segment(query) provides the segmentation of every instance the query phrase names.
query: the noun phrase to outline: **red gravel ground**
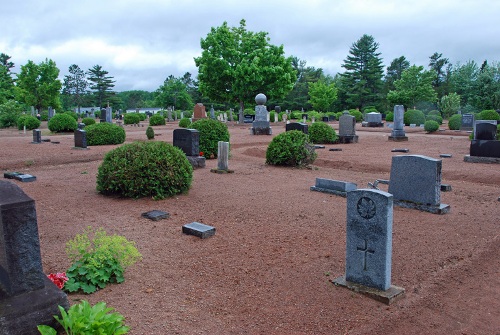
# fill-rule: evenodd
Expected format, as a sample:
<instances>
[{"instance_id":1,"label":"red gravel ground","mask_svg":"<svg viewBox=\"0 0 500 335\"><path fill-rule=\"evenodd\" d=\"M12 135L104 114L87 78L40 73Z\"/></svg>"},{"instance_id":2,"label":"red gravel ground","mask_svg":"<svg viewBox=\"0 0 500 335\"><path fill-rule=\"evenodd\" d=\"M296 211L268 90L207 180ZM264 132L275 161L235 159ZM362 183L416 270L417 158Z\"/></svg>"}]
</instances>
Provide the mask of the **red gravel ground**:
<instances>
[{"instance_id":1,"label":"red gravel ground","mask_svg":"<svg viewBox=\"0 0 500 335\"><path fill-rule=\"evenodd\" d=\"M188 194L160 201L149 199L130 200L102 196L96 192L96 174L104 154L116 146L91 147L87 150L74 150L72 134L50 135L44 122L42 136L61 143L29 144L33 136L9 129L0 131L0 170L30 173L38 179L30 183L15 182L36 202L43 264L45 273L65 271L70 265L64 250L66 243L87 226L102 227L109 233L122 235L136 243L144 259L127 270L124 283L110 286L91 295L71 294L69 299L72 304L84 298L93 303L103 301L124 315L131 334L492 334L500 334L500 166L496 164L466 163L463 159L469 150L468 133L448 131L427 134L420 128L407 128L408 142L388 142L389 129L358 128L359 144L326 145L327 149L317 149L318 157L311 170L266 166L265 159L266 148L272 137L284 131L283 123L273 125L273 136L250 136L249 125L230 124L231 157L228 167L236 172L226 175L209 173L217 164L216 160L208 160L206 168L195 170L191 189ZM443 158L442 182L452 186L452 191L441 193L442 202L451 205L451 213L440 215L394 207L392 283L407 290L402 300L388 306L347 289L331 285L330 280L344 274L345 252L346 198L309 191L316 177L350 181L363 188L376 179L389 179L393 148L409 148L409 153L438 158L440 154L452 154L452 158ZM217 227L216 235L205 240L182 234L181 225L196 221ZM172 132L177 126L172 123L155 129L157 140L172 143ZM141 217L141 213L152 210L162 210L171 213L170 219L155 222ZM146 140L145 127L126 127L127 141ZM331 147L343 148L338 152L327 151Z\"/></svg>"}]
</instances>

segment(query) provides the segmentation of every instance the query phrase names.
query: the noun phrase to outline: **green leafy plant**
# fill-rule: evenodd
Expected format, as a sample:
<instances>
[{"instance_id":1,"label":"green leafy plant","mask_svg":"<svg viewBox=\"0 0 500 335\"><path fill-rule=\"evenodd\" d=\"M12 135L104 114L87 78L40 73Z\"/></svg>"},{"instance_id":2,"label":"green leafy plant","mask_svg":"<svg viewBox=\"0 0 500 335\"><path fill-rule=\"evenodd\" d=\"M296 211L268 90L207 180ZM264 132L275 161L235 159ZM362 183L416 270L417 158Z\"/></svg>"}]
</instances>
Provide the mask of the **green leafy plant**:
<instances>
[{"instance_id":1,"label":"green leafy plant","mask_svg":"<svg viewBox=\"0 0 500 335\"><path fill-rule=\"evenodd\" d=\"M46 109L45 111L41 111L40 113L41 121L48 121L48 112Z\"/></svg>"},{"instance_id":2,"label":"green leafy plant","mask_svg":"<svg viewBox=\"0 0 500 335\"><path fill-rule=\"evenodd\" d=\"M75 121L78 121L78 117L79 118L77 113L72 111L68 111L64 112L64 113L69 115L75 119Z\"/></svg>"},{"instance_id":3,"label":"green leafy plant","mask_svg":"<svg viewBox=\"0 0 500 335\"><path fill-rule=\"evenodd\" d=\"M96 123L95 119L90 117L87 117L82 119L82 123L83 123L87 126L91 125L96 124Z\"/></svg>"},{"instance_id":4,"label":"green leafy plant","mask_svg":"<svg viewBox=\"0 0 500 335\"><path fill-rule=\"evenodd\" d=\"M154 114L156 115L152 115L149 119L149 125L152 126L165 125L166 123L165 119L162 115L158 114Z\"/></svg>"},{"instance_id":5,"label":"green leafy plant","mask_svg":"<svg viewBox=\"0 0 500 335\"><path fill-rule=\"evenodd\" d=\"M87 144L91 146L98 145L105 145L120 144L124 142L126 137L125 130L121 127L117 125L110 123L104 122L90 125L85 127L87 138Z\"/></svg>"},{"instance_id":6,"label":"green leafy plant","mask_svg":"<svg viewBox=\"0 0 500 335\"><path fill-rule=\"evenodd\" d=\"M13 100L10 100L0 105L0 128L5 128L17 125L17 119L21 116L22 110L21 106Z\"/></svg>"},{"instance_id":7,"label":"green leafy plant","mask_svg":"<svg viewBox=\"0 0 500 335\"><path fill-rule=\"evenodd\" d=\"M308 127L309 140L313 143L322 144L335 143L338 139L337 135L335 131L331 126L326 123L320 122L315 122Z\"/></svg>"},{"instance_id":8,"label":"green leafy plant","mask_svg":"<svg viewBox=\"0 0 500 335\"><path fill-rule=\"evenodd\" d=\"M230 137L227 125L218 121L210 119L202 119L191 123L190 128L199 130L199 147L200 151L204 153L204 157L209 158L216 158L218 153L218 142L220 141L229 142Z\"/></svg>"},{"instance_id":9,"label":"green leafy plant","mask_svg":"<svg viewBox=\"0 0 500 335\"><path fill-rule=\"evenodd\" d=\"M388 122L393 122L394 120L394 113L392 112L388 112L386 115L385 121L386 120Z\"/></svg>"},{"instance_id":10,"label":"green leafy plant","mask_svg":"<svg viewBox=\"0 0 500 335\"><path fill-rule=\"evenodd\" d=\"M459 114L455 114L451 116L448 121L448 128L451 130L460 130L461 126L462 119L462 115Z\"/></svg>"},{"instance_id":11,"label":"green leafy plant","mask_svg":"<svg viewBox=\"0 0 500 335\"><path fill-rule=\"evenodd\" d=\"M293 130L283 133L282 133L273 138L268 147L266 153L266 164L273 165L294 166L301 167L309 165L316 159L317 155L309 141L309 137L301 131Z\"/></svg>"},{"instance_id":12,"label":"green leafy plant","mask_svg":"<svg viewBox=\"0 0 500 335\"><path fill-rule=\"evenodd\" d=\"M191 124L191 120L188 118L182 118L179 122L179 127L184 128L188 128Z\"/></svg>"},{"instance_id":13,"label":"green leafy plant","mask_svg":"<svg viewBox=\"0 0 500 335\"><path fill-rule=\"evenodd\" d=\"M137 142L126 144L107 153L102 164L98 167L97 184L97 190L103 194L108 195L115 194L135 198L149 196L155 199L161 199L188 191L192 181L193 169L182 150L165 142L158 141L154 142Z\"/></svg>"},{"instance_id":14,"label":"green leafy plant","mask_svg":"<svg viewBox=\"0 0 500 335\"><path fill-rule=\"evenodd\" d=\"M48 127L51 132L71 132L77 129L77 122L71 115L64 113L59 113L55 115L48 121Z\"/></svg>"},{"instance_id":15,"label":"green leafy plant","mask_svg":"<svg viewBox=\"0 0 500 335\"><path fill-rule=\"evenodd\" d=\"M136 262L141 259L141 255L135 247L135 243L128 241L125 237L116 235L110 236L101 228L93 232L92 227L87 227L83 234L78 234L66 244L66 252L72 264L70 268L65 272L68 279L64 286L64 290L71 292L83 291L85 293L89 294L103 288L109 283L120 283L124 281L124 273L125 269Z\"/></svg>"},{"instance_id":16,"label":"green leafy plant","mask_svg":"<svg viewBox=\"0 0 500 335\"><path fill-rule=\"evenodd\" d=\"M440 126L442 124L443 120L441 116L439 115L432 114L428 114L426 117L426 121L432 120L437 122Z\"/></svg>"},{"instance_id":17,"label":"green leafy plant","mask_svg":"<svg viewBox=\"0 0 500 335\"><path fill-rule=\"evenodd\" d=\"M437 131L439 128L439 124L437 121L431 120L429 120L424 123L424 130L430 133L433 132Z\"/></svg>"},{"instance_id":18,"label":"green leafy plant","mask_svg":"<svg viewBox=\"0 0 500 335\"><path fill-rule=\"evenodd\" d=\"M355 117L357 123L363 121L363 115L359 110L351 109L350 111L349 109L349 114Z\"/></svg>"},{"instance_id":19,"label":"green leafy plant","mask_svg":"<svg viewBox=\"0 0 500 335\"><path fill-rule=\"evenodd\" d=\"M404 124L407 126L411 125L409 124L414 124L418 126L424 124L425 122L425 115L422 111L418 110L407 110L404 114Z\"/></svg>"},{"instance_id":20,"label":"green leafy plant","mask_svg":"<svg viewBox=\"0 0 500 335\"><path fill-rule=\"evenodd\" d=\"M105 335L118 335L127 334L129 330L128 326L124 325L124 318L120 313L112 312L115 309L107 307L105 302L99 302L92 307L85 299L81 303L73 305L66 312L64 308L60 306L58 307L62 317L54 316L64 329L67 335L92 335L96 334ZM38 325L38 331L43 335L56 335L57 331L52 327L44 325Z\"/></svg>"},{"instance_id":21,"label":"green leafy plant","mask_svg":"<svg viewBox=\"0 0 500 335\"><path fill-rule=\"evenodd\" d=\"M126 113L123 118L124 124L139 124L141 120L139 113Z\"/></svg>"},{"instance_id":22,"label":"green leafy plant","mask_svg":"<svg viewBox=\"0 0 500 335\"><path fill-rule=\"evenodd\" d=\"M40 127L41 121L36 118L36 117L29 115L23 115L18 118L17 122L18 130L23 130L26 125L26 130L31 130L36 129Z\"/></svg>"},{"instance_id":23,"label":"green leafy plant","mask_svg":"<svg viewBox=\"0 0 500 335\"><path fill-rule=\"evenodd\" d=\"M494 110L483 110L478 116L477 120L495 120L499 121L500 119L500 114L498 113Z\"/></svg>"},{"instance_id":24,"label":"green leafy plant","mask_svg":"<svg viewBox=\"0 0 500 335\"><path fill-rule=\"evenodd\" d=\"M149 140L150 140L154 139L155 135L153 128L150 126L148 127L147 127L146 131L146 135Z\"/></svg>"}]
</instances>

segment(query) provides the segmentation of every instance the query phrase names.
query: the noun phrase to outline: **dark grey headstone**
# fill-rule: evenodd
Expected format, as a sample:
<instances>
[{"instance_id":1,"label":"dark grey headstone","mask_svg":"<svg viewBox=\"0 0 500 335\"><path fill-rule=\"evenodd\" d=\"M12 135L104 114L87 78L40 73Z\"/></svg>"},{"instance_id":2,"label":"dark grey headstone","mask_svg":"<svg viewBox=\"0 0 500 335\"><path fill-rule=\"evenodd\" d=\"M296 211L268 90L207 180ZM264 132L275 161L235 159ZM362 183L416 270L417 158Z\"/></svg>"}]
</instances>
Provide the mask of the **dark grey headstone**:
<instances>
[{"instance_id":1,"label":"dark grey headstone","mask_svg":"<svg viewBox=\"0 0 500 335\"><path fill-rule=\"evenodd\" d=\"M342 151L342 148L330 148L329 151Z\"/></svg>"},{"instance_id":2,"label":"dark grey headstone","mask_svg":"<svg viewBox=\"0 0 500 335\"><path fill-rule=\"evenodd\" d=\"M252 123L255 119L255 115L245 114L244 117L244 121L242 122L247 123Z\"/></svg>"},{"instance_id":3,"label":"dark grey headstone","mask_svg":"<svg viewBox=\"0 0 500 335\"><path fill-rule=\"evenodd\" d=\"M194 156L198 157L200 155L199 146L199 131L195 129L188 129L180 128L173 131L173 145L180 148L187 156Z\"/></svg>"},{"instance_id":4,"label":"dark grey headstone","mask_svg":"<svg viewBox=\"0 0 500 335\"><path fill-rule=\"evenodd\" d=\"M87 148L87 142L86 135L86 131L81 129L78 129L74 131L74 144L75 148Z\"/></svg>"},{"instance_id":5,"label":"dark grey headstone","mask_svg":"<svg viewBox=\"0 0 500 335\"><path fill-rule=\"evenodd\" d=\"M473 130L474 126L475 119L474 114L462 114L461 121L461 130Z\"/></svg>"},{"instance_id":6,"label":"dark grey headstone","mask_svg":"<svg viewBox=\"0 0 500 335\"><path fill-rule=\"evenodd\" d=\"M314 149L323 149L326 147L323 145L314 145Z\"/></svg>"},{"instance_id":7,"label":"dark grey headstone","mask_svg":"<svg viewBox=\"0 0 500 335\"><path fill-rule=\"evenodd\" d=\"M409 151L410 150L406 148L403 148L399 149L392 149L391 152L397 152L408 153Z\"/></svg>"},{"instance_id":8,"label":"dark grey headstone","mask_svg":"<svg viewBox=\"0 0 500 335\"><path fill-rule=\"evenodd\" d=\"M149 219L154 221L158 221L164 219L168 219L170 216L171 215L167 212L162 211L158 210L155 210L147 212L141 214L141 216Z\"/></svg>"},{"instance_id":9,"label":"dark grey headstone","mask_svg":"<svg viewBox=\"0 0 500 335\"><path fill-rule=\"evenodd\" d=\"M497 128L496 121L484 122L482 119L481 121L477 121L475 125L474 135L474 139L477 140L496 140L496 136Z\"/></svg>"},{"instance_id":10,"label":"dark grey headstone","mask_svg":"<svg viewBox=\"0 0 500 335\"><path fill-rule=\"evenodd\" d=\"M452 154L440 154L440 157L443 158L451 158L452 156Z\"/></svg>"},{"instance_id":11,"label":"dark grey headstone","mask_svg":"<svg viewBox=\"0 0 500 335\"><path fill-rule=\"evenodd\" d=\"M356 121L355 117L351 115L347 112L344 112L342 116L339 119L339 136L351 136L356 135L355 131L355 127Z\"/></svg>"},{"instance_id":12,"label":"dark grey headstone","mask_svg":"<svg viewBox=\"0 0 500 335\"><path fill-rule=\"evenodd\" d=\"M306 134L308 134L308 124L300 122L293 122L286 124L285 128L287 130L285 131L297 130L301 131Z\"/></svg>"},{"instance_id":13,"label":"dark grey headstone","mask_svg":"<svg viewBox=\"0 0 500 335\"><path fill-rule=\"evenodd\" d=\"M184 234L193 235L199 237L203 239L215 235L215 228L201 223L196 222L192 222L192 223L182 226L182 231Z\"/></svg>"},{"instance_id":14,"label":"dark grey headstone","mask_svg":"<svg viewBox=\"0 0 500 335\"><path fill-rule=\"evenodd\" d=\"M41 130L39 129L34 129L33 132L33 141L30 143L37 144L38 144L42 142L41 137Z\"/></svg>"},{"instance_id":15,"label":"dark grey headstone","mask_svg":"<svg viewBox=\"0 0 500 335\"><path fill-rule=\"evenodd\" d=\"M80 122L79 124L78 122L78 129L83 130L85 127L86 126L85 123Z\"/></svg>"},{"instance_id":16,"label":"dark grey headstone","mask_svg":"<svg viewBox=\"0 0 500 335\"><path fill-rule=\"evenodd\" d=\"M323 116L322 118L322 122L329 122L329 117L327 116Z\"/></svg>"},{"instance_id":17,"label":"dark grey headstone","mask_svg":"<svg viewBox=\"0 0 500 335\"><path fill-rule=\"evenodd\" d=\"M478 157L500 158L500 140L472 140L470 144L470 156L474 157Z\"/></svg>"},{"instance_id":18,"label":"dark grey headstone","mask_svg":"<svg viewBox=\"0 0 500 335\"><path fill-rule=\"evenodd\" d=\"M36 181L36 177L32 175L28 174L18 174L14 176L14 179L23 182L29 182Z\"/></svg>"}]
</instances>

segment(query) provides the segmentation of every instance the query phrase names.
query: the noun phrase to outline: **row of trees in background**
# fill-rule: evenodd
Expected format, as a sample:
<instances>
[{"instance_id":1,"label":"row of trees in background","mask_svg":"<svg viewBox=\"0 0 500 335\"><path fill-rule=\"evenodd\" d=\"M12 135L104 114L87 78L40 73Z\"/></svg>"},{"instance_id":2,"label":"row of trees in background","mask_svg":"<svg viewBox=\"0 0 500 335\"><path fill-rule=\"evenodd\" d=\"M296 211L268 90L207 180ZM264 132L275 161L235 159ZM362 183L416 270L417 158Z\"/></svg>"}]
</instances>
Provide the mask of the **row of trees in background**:
<instances>
[{"instance_id":1,"label":"row of trees in background","mask_svg":"<svg viewBox=\"0 0 500 335\"><path fill-rule=\"evenodd\" d=\"M485 61L480 65L472 61L461 64L452 65L448 58L437 52L430 56L427 67L413 64L404 56L396 57L385 70L375 39L369 35L364 35L352 45L342 65L344 72L332 76L325 74L323 69L307 66L307 62L296 57L285 57L283 46L273 46L266 32L247 32L244 19L238 27L229 27L225 21L222 26L213 28L201 42L202 54L194 60L199 72L196 81L189 72L180 77L169 75L155 92L139 91L114 92L115 79L98 64L84 72L76 63L70 66L62 83L59 79L59 70L54 61L47 59L39 64L30 61L20 67L19 73L13 73L14 64L6 54L0 54L0 104L13 101L41 110L51 106L56 109L71 110L84 106L106 107L109 103L116 111L146 107L170 107L189 111L197 101L213 105L218 109L243 109L254 104L254 98L257 93L265 93L268 98L267 106L271 108L278 105L283 109L326 112L350 109L388 111L396 104L402 104L406 107L427 110L439 109L444 117L453 114L459 109L465 112L476 112L487 109L500 109L500 64Z\"/></svg>"}]
</instances>

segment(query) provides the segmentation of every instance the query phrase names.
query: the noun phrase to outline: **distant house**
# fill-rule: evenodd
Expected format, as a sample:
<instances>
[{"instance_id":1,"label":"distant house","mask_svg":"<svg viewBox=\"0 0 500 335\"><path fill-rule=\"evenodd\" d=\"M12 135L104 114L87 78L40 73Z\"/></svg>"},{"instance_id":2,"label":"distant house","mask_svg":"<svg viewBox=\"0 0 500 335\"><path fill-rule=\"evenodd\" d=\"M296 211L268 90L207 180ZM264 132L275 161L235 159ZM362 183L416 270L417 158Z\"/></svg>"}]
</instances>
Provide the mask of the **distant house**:
<instances>
[{"instance_id":1,"label":"distant house","mask_svg":"<svg viewBox=\"0 0 500 335\"><path fill-rule=\"evenodd\" d=\"M146 108L128 109L127 108L126 113L132 113L136 112L141 113L145 113L149 115L152 115L157 113L162 110L164 109L159 107L158 107L155 107L151 108Z\"/></svg>"},{"instance_id":2,"label":"distant house","mask_svg":"<svg viewBox=\"0 0 500 335\"><path fill-rule=\"evenodd\" d=\"M92 114L92 113L100 111L100 108L96 106L92 107L80 107L80 113L87 113ZM74 111L77 113L78 113L78 107L75 107Z\"/></svg>"}]
</instances>

